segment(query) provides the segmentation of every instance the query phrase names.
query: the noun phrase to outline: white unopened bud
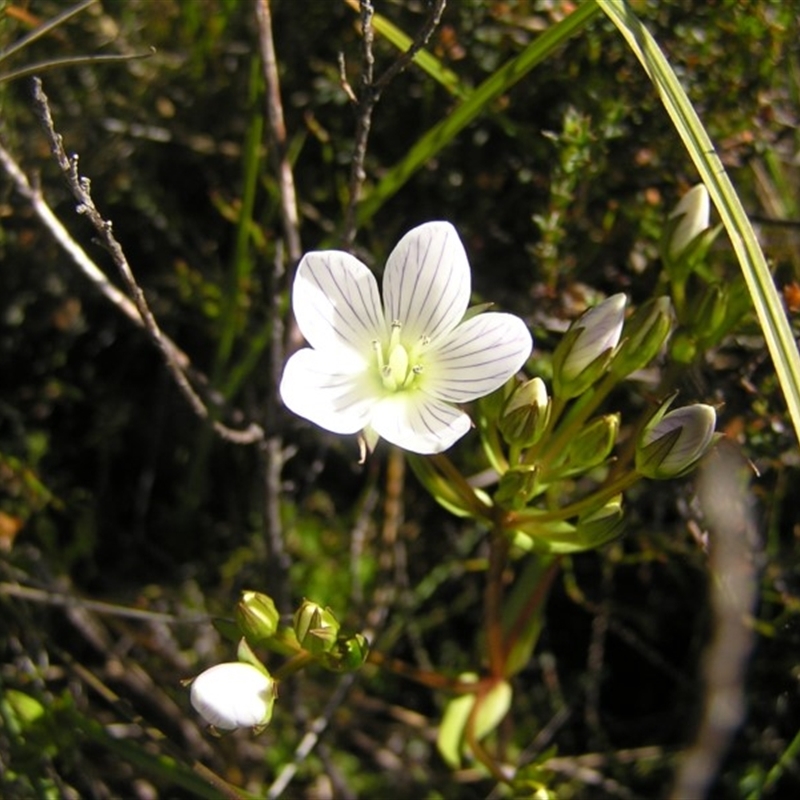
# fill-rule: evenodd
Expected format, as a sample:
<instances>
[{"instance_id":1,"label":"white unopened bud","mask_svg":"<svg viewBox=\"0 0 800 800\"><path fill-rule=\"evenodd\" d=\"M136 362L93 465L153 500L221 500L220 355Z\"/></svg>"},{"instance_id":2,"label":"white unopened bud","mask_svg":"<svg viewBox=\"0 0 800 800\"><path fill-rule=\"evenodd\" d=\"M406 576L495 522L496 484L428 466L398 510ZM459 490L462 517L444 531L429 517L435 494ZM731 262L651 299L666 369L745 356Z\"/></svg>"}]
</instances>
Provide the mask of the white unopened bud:
<instances>
[{"instance_id":1,"label":"white unopened bud","mask_svg":"<svg viewBox=\"0 0 800 800\"><path fill-rule=\"evenodd\" d=\"M675 219L676 223L669 238L668 253L670 258L675 262L697 236L709 227L710 211L710 202L708 192L704 184L697 184L683 196L669 216L670 221Z\"/></svg>"},{"instance_id":2,"label":"white unopened bud","mask_svg":"<svg viewBox=\"0 0 800 800\"><path fill-rule=\"evenodd\" d=\"M614 350L619 342L623 326L626 301L625 295L621 293L612 296L590 309L574 322L555 351L553 361L555 393L563 399L576 396L584 391L603 375Z\"/></svg>"},{"instance_id":3,"label":"white unopened bud","mask_svg":"<svg viewBox=\"0 0 800 800\"><path fill-rule=\"evenodd\" d=\"M679 476L689 471L706 452L713 439L716 422L716 412L712 407L704 404L697 404L677 409L662 415L660 411L643 432L637 447L636 462L638 472L647 477L657 479L665 479Z\"/></svg>"},{"instance_id":4,"label":"white unopened bud","mask_svg":"<svg viewBox=\"0 0 800 800\"><path fill-rule=\"evenodd\" d=\"M190 699L193 706L209 725L220 730L232 730L242 727L260 728L266 726L271 719L276 693L276 683L269 675L250 664L239 662L228 662L211 667L195 678L191 685Z\"/></svg>"}]
</instances>

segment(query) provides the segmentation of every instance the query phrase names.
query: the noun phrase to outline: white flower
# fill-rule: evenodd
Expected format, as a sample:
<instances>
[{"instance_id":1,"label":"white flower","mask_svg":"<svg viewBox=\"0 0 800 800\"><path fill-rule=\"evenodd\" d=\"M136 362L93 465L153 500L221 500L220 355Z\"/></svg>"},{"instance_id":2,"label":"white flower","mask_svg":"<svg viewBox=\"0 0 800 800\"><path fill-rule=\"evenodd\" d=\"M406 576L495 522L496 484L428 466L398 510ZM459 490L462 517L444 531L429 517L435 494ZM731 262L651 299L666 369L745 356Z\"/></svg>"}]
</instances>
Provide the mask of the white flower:
<instances>
[{"instance_id":1,"label":"white flower","mask_svg":"<svg viewBox=\"0 0 800 800\"><path fill-rule=\"evenodd\" d=\"M261 727L269 724L276 695L275 681L253 665L242 662L227 662L209 668L194 679L191 685L190 699L193 706L208 724L220 730L233 730L240 727Z\"/></svg>"},{"instance_id":2,"label":"white flower","mask_svg":"<svg viewBox=\"0 0 800 800\"><path fill-rule=\"evenodd\" d=\"M443 452L471 428L469 417L453 404L471 401L494 391L519 370L532 351L532 337L521 319L507 313L486 313L464 319L471 292L467 255L455 229L447 222L429 222L408 232L390 254L383 277L383 306L376 281L369 268L353 256L341 251L308 252L299 264L293 288L293 307L299 328L311 346L296 353L288 360L279 390L286 406L297 414L334 433L351 434L361 432L371 448L380 436L409 451L425 454Z\"/></svg>"}]
</instances>

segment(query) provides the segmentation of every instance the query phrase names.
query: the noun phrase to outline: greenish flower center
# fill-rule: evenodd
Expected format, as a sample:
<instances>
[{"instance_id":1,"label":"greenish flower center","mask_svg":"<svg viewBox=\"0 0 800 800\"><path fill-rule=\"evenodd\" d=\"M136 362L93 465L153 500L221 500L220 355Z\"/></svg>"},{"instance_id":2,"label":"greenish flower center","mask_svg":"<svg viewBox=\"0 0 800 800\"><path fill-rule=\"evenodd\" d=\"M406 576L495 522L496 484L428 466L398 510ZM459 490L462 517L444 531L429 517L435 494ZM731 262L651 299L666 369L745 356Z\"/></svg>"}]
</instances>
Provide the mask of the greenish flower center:
<instances>
[{"instance_id":1,"label":"greenish flower center","mask_svg":"<svg viewBox=\"0 0 800 800\"><path fill-rule=\"evenodd\" d=\"M383 387L389 391L396 392L411 389L423 371L423 366L420 360L421 351L428 342L428 337L422 336L417 346L408 346L401 341L401 325L400 321L393 321L390 339L385 348L379 340L373 341L378 370Z\"/></svg>"}]
</instances>

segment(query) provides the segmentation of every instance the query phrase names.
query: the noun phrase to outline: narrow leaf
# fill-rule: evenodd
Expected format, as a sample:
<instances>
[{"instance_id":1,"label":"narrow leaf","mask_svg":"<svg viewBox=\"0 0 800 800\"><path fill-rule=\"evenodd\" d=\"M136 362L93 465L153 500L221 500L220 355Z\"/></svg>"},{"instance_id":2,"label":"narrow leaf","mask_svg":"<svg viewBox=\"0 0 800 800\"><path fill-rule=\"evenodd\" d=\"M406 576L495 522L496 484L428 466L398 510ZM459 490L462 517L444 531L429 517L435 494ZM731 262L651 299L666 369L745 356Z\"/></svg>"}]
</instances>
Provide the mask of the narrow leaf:
<instances>
[{"instance_id":1,"label":"narrow leaf","mask_svg":"<svg viewBox=\"0 0 800 800\"><path fill-rule=\"evenodd\" d=\"M672 68L655 40L625 0L597 0L597 4L618 29L635 54L658 91L663 104L706 186L728 234L738 259L787 403L796 434L800 440L800 360L794 338L761 248L740 200L708 135Z\"/></svg>"}]
</instances>

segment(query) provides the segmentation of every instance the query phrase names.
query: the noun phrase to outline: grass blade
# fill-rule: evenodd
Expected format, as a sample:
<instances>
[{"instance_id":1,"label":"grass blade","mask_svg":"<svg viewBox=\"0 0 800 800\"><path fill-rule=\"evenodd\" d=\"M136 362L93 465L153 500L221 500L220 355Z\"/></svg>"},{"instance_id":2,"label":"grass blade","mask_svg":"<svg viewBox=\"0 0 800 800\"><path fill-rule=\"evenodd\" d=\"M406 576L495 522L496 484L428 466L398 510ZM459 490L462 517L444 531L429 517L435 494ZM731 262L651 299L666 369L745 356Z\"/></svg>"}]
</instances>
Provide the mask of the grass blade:
<instances>
[{"instance_id":1,"label":"grass blade","mask_svg":"<svg viewBox=\"0 0 800 800\"><path fill-rule=\"evenodd\" d=\"M618 29L635 54L658 91L660 98L710 194L728 234L739 262L785 397L796 435L800 440L800 359L791 329L759 243L739 198L706 131L673 70L654 38L632 10L626 0L597 0L597 4Z\"/></svg>"}]
</instances>

